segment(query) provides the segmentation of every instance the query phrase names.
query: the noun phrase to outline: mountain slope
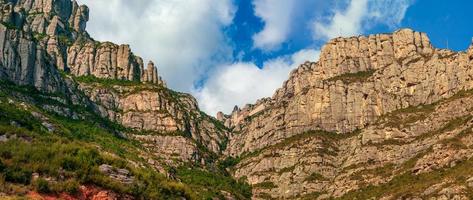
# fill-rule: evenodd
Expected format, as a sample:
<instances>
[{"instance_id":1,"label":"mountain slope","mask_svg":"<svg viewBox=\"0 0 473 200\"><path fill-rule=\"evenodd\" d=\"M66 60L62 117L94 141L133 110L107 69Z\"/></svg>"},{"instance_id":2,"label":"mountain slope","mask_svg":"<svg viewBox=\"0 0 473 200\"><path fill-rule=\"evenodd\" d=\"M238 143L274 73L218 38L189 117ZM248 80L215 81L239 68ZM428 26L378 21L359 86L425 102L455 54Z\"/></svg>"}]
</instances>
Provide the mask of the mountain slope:
<instances>
[{"instance_id":1,"label":"mountain slope","mask_svg":"<svg viewBox=\"0 0 473 200\"><path fill-rule=\"evenodd\" d=\"M85 30L89 9L70 0L0 0L0 198L31 197L61 199L278 199L471 199L473 184L472 160L473 46L463 53L434 48L425 34L405 29L393 33L335 39L324 45L319 62L303 64L291 73L289 78L273 97L263 99L242 109L236 108L231 115L218 114L218 120L200 111L195 99L190 95L169 90L153 62L147 64L126 45L95 41Z\"/></svg>"},{"instance_id":2,"label":"mountain slope","mask_svg":"<svg viewBox=\"0 0 473 200\"><path fill-rule=\"evenodd\" d=\"M220 122L200 111L193 96L169 90L159 75L157 69L151 61L146 68L141 58L133 54L128 45L118 45L108 42L99 42L92 39L85 30L89 9L69 0L21 0L17 1L1 0L0 4L1 10L0 40L1 118L2 129L0 133L3 153L0 157L0 195L35 195L33 189L40 193L56 195L71 195L75 198L85 195L107 196L125 198L150 199L166 199L173 198L202 199L225 196L240 199L247 199L252 193L246 184L235 181L217 166L217 158L221 153L228 139L229 132ZM199 177L198 182L193 177Z\"/></svg>"},{"instance_id":3,"label":"mountain slope","mask_svg":"<svg viewBox=\"0 0 473 200\"><path fill-rule=\"evenodd\" d=\"M467 191L471 190L464 179L471 176L469 170L462 175L454 173L454 177L444 177L424 183L415 178L423 178L422 168L427 168L426 175L437 174L439 170L455 170L455 163L462 162L469 167L471 121L469 105L471 90L473 86L473 45L465 53L433 48L425 34L404 29L391 34L386 34L334 39L323 47L319 62L303 64L291 73L290 77L272 98L264 99L226 116L220 114L219 119L235 132L225 153L240 162L231 168L235 177L244 177L253 185L256 198L316 198L340 197L352 199L356 193L360 200L370 197L393 199L410 196L440 196L440 189L456 186L455 194L465 197ZM423 193L432 183L450 183L439 186L427 195ZM410 190L401 184L418 184L418 188ZM374 189L377 193L363 193Z\"/></svg>"}]
</instances>

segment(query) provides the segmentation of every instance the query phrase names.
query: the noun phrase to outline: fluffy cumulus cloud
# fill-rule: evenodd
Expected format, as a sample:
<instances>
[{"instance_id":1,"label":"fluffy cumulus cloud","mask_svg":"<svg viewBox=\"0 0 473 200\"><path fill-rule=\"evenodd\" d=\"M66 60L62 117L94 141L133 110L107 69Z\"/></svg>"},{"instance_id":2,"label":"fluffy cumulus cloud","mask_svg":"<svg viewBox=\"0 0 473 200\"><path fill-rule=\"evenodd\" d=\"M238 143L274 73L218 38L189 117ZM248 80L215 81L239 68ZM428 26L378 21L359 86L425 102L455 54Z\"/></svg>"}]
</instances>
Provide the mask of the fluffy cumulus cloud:
<instances>
[{"instance_id":1,"label":"fluffy cumulus cloud","mask_svg":"<svg viewBox=\"0 0 473 200\"><path fill-rule=\"evenodd\" d=\"M404 17L407 9L413 2L413 0L352 0L343 8L338 7L333 10L333 15L324 19L318 19L313 23L314 29L314 35L316 39L328 39L340 36L351 36L361 34L367 29L374 25L383 24L393 28L399 25Z\"/></svg>"},{"instance_id":2,"label":"fluffy cumulus cloud","mask_svg":"<svg viewBox=\"0 0 473 200\"><path fill-rule=\"evenodd\" d=\"M158 68L171 87L183 91L190 91L196 81L217 63L227 59L232 55L232 51L223 32L223 28L231 24L236 9L231 0L124 0L79 0L80 3L88 4L91 11L91 20L88 24L88 30L95 39L106 40L118 43L128 43L137 54L148 60L153 60L158 64Z\"/></svg>"},{"instance_id":3,"label":"fluffy cumulus cloud","mask_svg":"<svg viewBox=\"0 0 473 200\"><path fill-rule=\"evenodd\" d=\"M267 51L273 50L278 48L281 44L281 43L285 42L290 32L292 15L293 9L297 1L291 0L253 0L254 12L255 16L259 17L265 23L264 28L253 36L254 47Z\"/></svg>"},{"instance_id":4,"label":"fluffy cumulus cloud","mask_svg":"<svg viewBox=\"0 0 473 200\"><path fill-rule=\"evenodd\" d=\"M242 106L248 103L253 103L258 99L265 97L271 96L277 88L281 87L282 83L287 79L290 71L294 69L299 65L307 61L317 61L320 54L319 50L305 49L288 56L283 56L267 61L260 68L253 63L245 62L239 62L222 66L212 73L204 86L199 90L195 92L203 110L210 114L214 114L219 111L226 113L230 113L235 105Z\"/></svg>"}]
</instances>

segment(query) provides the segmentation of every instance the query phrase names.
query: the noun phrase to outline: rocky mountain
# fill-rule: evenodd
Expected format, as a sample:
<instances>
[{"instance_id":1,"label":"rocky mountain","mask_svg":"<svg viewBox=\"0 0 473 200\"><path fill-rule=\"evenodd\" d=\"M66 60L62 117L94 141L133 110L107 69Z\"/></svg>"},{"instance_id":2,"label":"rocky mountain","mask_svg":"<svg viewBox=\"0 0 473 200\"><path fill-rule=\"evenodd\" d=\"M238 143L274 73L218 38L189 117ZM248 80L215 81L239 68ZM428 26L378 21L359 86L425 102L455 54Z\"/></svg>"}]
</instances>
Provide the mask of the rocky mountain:
<instances>
[{"instance_id":1,"label":"rocky mountain","mask_svg":"<svg viewBox=\"0 0 473 200\"><path fill-rule=\"evenodd\" d=\"M28 191L57 194L59 199L65 193L79 199L108 194L110 198L164 199L181 197L189 199L217 197L248 198L251 194L246 184L233 180L225 171L218 168L216 161L226 145L230 132L220 122L200 111L196 101L192 96L170 90L159 74L156 65L151 61L145 66L143 59L133 53L128 45L119 45L108 42L95 41L85 30L89 11L87 7L70 0L1 0L0 5L1 9L0 42L0 72L1 88L0 111L2 152L7 156L0 156L0 197L7 195L32 195ZM21 152L35 152L47 147L56 145L62 147L45 150L41 153L51 155L43 159L53 164L33 159L20 163ZM76 142L70 147L77 150L64 152L63 143ZM95 152L90 159L78 152ZM23 149L12 151L11 146L18 146ZM22 113L20 118L15 113ZM41 154L36 157L46 156Z\"/></svg>"},{"instance_id":2,"label":"rocky mountain","mask_svg":"<svg viewBox=\"0 0 473 200\"><path fill-rule=\"evenodd\" d=\"M245 177L254 188L255 198L267 199L272 198L314 198L370 199L423 199L429 197L436 199L470 199L472 189L469 185L472 175L470 171L458 171L471 165L471 111L470 107L473 70L473 44L465 53L434 48L425 34L406 29L402 29L392 34L381 34L348 38L333 39L323 47L319 61L315 63L305 63L292 72L289 79L271 98L263 99L242 109L237 108L229 115L218 114L220 120L235 133L224 153L239 161L232 169L235 177Z\"/></svg>"},{"instance_id":3,"label":"rocky mountain","mask_svg":"<svg viewBox=\"0 0 473 200\"><path fill-rule=\"evenodd\" d=\"M77 2L68 0L59 0L55 1L3 1L2 53L1 61L3 62L1 76L20 85L34 85L39 91L63 93L67 96L81 96L78 91L82 92L84 96L100 115L125 126L139 131L170 132L181 134L189 134L195 141L205 143L214 154L219 152L221 143L225 140L228 134L224 129L218 128L212 118L200 112L195 99L189 95L178 93L167 89L165 83L159 75L157 69L151 60L145 68L143 59L133 54L129 45L117 45L110 42L99 42L92 39L85 30L89 10L86 6L78 6ZM72 102L77 105L85 102Z\"/></svg>"},{"instance_id":4,"label":"rocky mountain","mask_svg":"<svg viewBox=\"0 0 473 200\"><path fill-rule=\"evenodd\" d=\"M195 97L169 89L152 61L146 62L132 52L130 46L96 41L86 31L89 9L72 0L0 0L0 198L73 199L473 199L473 133L473 45L462 53L433 47L426 34L404 29L388 34L333 39L323 46L319 62L302 64L290 74L289 78L271 98L264 98L241 109L237 107L228 115L219 112L216 119L200 111Z\"/></svg>"}]
</instances>

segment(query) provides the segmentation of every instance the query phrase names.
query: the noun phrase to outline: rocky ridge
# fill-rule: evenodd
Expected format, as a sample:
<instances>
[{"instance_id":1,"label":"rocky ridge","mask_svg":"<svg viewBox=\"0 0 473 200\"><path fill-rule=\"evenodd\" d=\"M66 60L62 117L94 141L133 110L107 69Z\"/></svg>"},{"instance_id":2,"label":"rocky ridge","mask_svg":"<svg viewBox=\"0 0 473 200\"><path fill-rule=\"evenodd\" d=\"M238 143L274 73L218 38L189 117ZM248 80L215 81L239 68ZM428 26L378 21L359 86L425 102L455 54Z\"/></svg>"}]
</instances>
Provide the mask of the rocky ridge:
<instances>
[{"instance_id":1,"label":"rocky ridge","mask_svg":"<svg viewBox=\"0 0 473 200\"><path fill-rule=\"evenodd\" d=\"M196 101L192 96L170 90L160 76L154 63L150 61L145 68L143 59L133 53L129 46L95 41L85 30L88 19L88 8L70 0L0 0L0 79L11 81L0 84L0 106L17 107L29 112L33 121L39 121L39 130L48 133L56 133L64 129L64 117L78 123L86 121L97 129L86 129L92 133L115 124L119 128L111 133L117 137L108 139L124 138L133 144L119 143L129 149L111 153L118 145L100 141L112 147L95 145L111 159L126 155L128 165L166 174L171 188L179 189L186 176L192 181L198 180L199 193L212 193L207 196L228 199L244 199L252 194L228 193L240 188L239 181L245 180L253 186L253 199L425 199L471 199L473 182L472 159L472 122L473 84L472 77L473 45L467 51L459 52L434 48L425 34L405 28L394 33L334 39L324 46L319 61L314 63L307 62L291 72L290 77L272 97L262 99L241 109L236 107L231 115L217 114L217 120L200 111ZM124 164L100 163L97 170L128 186L144 178ZM35 141L34 137L13 133L3 134L3 128L0 132L0 144L18 140L27 143ZM238 182L232 179L221 189L222 184L212 185L201 176L205 175L225 179L227 173L218 168L225 168ZM23 128L25 122L0 113L1 126ZM95 192L100 197L122 196L111 191ZM39 94L31 94L31 90L11 85L34 86ZM0 157L0 173L4 162L6 158ZM189 194L184 190L179 190L178 194Z\"/></svg>"},{"instance_id":2,"label":"rocky ridge","mask_svg":"<svg viewBox=\"0 0 473 200\"><path fill-rule=\"evenodd\" d=\"M381 34L348 38L336 38L327 43L322 49L320 60L315 63L305 63L290 73L290 77L272 97L263 99L242 109L236 108L230 115L218 114L218 119L237 133L231 139L225 153L240 162L230 169L237 178L246 178L253 186L255 199L302 199L331 198L354 199L367 199L373 197L377 199L405 199L406 195L423 198L427 196L442 199L468 199L466 181L457 182L458 177L438 178L438 183L455 181L455 190L444 185L434 189L423 185L416 191L398 187L400 175L410 178L402 184L418 184L411 176L429 176L441 170L455 170L458 163L469 162L471 157L470 134L471 115L469 105L472 87L473 45L466 51L460 52L433 48L425 34L406 29L402 29L392 34ZM368 190L367 186L387 189L384 193ZM441 189L447 190L449 194L442 194Z\"/></svg>"},{"instance_id":3,"label":"rocky ridge","mask_svg":"<svg viewBox=\"0 0 473 200\"><path fill-rule=\"evenodd\" d=\"M472 88L471 52L463 52L457 53L447 50L433 48L425 34L406 29L390 34L383 34L346 38L337 38L327 43L322 49L320 61L316 63L305 63L291 73L290 77L271 99L263 99L256 104L240 111L236 111L226 119L221 118L223 122L241 133L231 140L227 152L231 155L238 155L248 151L253 151L275 143L285 138L310 130L317 129L342 133L346 133L361 129L374 122L381 116L393 111L413 106L432 103L451 96L462 90L467 90Z\"/></svg>"},{"instance_id":4,"label":"rocky ridge","mask_svg":"<svg viewBox=\"0 0 473 200\"><path fill-rule=\"evenodd\" d=\"M187 163L206 163L206 158L220 153L230 133L215 120L199 110L196 100L191 96L168 89L164 80L160 77L156 65L150 60L145 68L143 59L132 52L129 45L119 45L108 42L99 42L90 37L86 31L86 24L89 19L89 11L87 7L70 0L21 0L17 1L1 0L0 5L1 9L0 42L0 78L19 85L32 86L43 92L50 93L54 100L70 105L91 107L101 116L132 130L124 136L142 141L153 156L145 156L149 163L155 166L161 172L166 173L166 166L177 166ZM40 106L48 111L75 119L86 117L64 106L46 102Z\"/></svg>"}]
</instances>

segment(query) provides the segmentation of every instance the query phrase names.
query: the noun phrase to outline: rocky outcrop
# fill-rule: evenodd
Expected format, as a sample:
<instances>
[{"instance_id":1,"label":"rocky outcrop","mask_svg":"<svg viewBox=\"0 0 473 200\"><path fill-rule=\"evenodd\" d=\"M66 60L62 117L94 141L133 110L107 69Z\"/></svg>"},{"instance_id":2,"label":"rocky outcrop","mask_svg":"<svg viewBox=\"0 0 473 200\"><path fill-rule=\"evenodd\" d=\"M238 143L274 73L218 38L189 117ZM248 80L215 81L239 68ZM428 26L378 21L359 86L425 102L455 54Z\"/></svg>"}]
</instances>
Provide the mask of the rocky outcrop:
<instances>
[{"instance_id":1,"label":"rocky outcrop","mask_svg":"<svg viewBox=\"0 0 473 200\"><path fill-rule=\"evenodd\" d=\"M196 144L191 140L182 136L176 136L168 135L170 136L148 135L135 135L134 138L142 142L147 149L158 157L162 159L163 164L170 166L177 166L184 163L200 162L202 157ZM149 163L154 165L157 163Z\"/></svg>"},{"instance_id":2,"label":"rocky outcrop","mask_svg":"<svg viewBox=\"0 0 473 200\"><path fill-rule=\"evenodd\" d=\"M230 133L214 119L200 112L196 100L191 96L186 94L175 92L163 87L152 84L139 84L124 86L117 85L110 88L110 87L99 84L93 84L81 83L81 89L92 101L96 102L98 110L102 116L118 122L127 127L140 131L162 134L162 135L175 134L189 137L203 144L212 152L219 153L223 150L221 147L226 141ZM181 159L186 161L193 154L181 157ZM182 151L183 155L190 152ZM179 137L175 139L181 140Z\"/></svg>"},{"instance_id":3,"label":"rocky outcrop","mask_svg":"<svg viewBox=\"0 0 473 200\"><path fill-rule=\"evenodd\" d=\"M129 45L118 45L108 42L103 43L91 41L84 43L82 41L78 41L68 48L68 53L67 62L72 74L76 76L83 76L92 75L99 78L116 79L123 80L147 82L165 86L164 82L158 74L157 69L152 61L150 61L145 69L143 59L133 54Z\"/></svg>"},{"instance_id":4,"label":"rocky outcrop","mask_svg":"<svg viewBox=\"0 0 473 200\"><path fill-rule=\"evenodd\" d=\"M20 85L31 85L43 90L53 92L64 90L62 82L59 77L59 73L55 70L55 66L46 59L47 52L36 43L30 40L28 35L14 29L10 29L4 25L0 25L0 78L9 80Z\"/></svg>"},{"instance_id":5,"label":"rocky outcrop","mask_svg":"<svg viewBox=\"0 0 473 200\"><path fill-rule=\"evenodd\" d=\"M463 171L471 166L471 160L473 139L472 130L473 124L472 117L473 93L469 92L449 98L433 105L425 105L396 111L388 115L382 116L376 123L356 132L339 135L335 133L320 131L312 131L299 134L285 139L278 143L252 153L243 154L239 163L231 170L236 178L244 177L253 185L254 199L324 199L331 198L354 199L402 199L402 195L421 198L432 196L444 196L443 192L451 186L462 186L468 183L461 176L469 176L473 171ZM463 188L446 196L465 196L467 188ZM435 188L427 189L432 185L436 184L447 183L452 180L460 181ZM416 185L415 190L410 187ZM441 174L450 174L445 177ZM424 177L437 177L431 179Z\"/></svg>"},{"instance_id":6,"label":"rocky outcrop","mask_svg":"<svg viewBox=\"0 0 473 200\"><path fill-rule=\"evenodd\" d=\"M471 75L473 75L471 59L469 52L455 52L433 48L425 34L404 29L391 34L384 34L347 38L334 39L322 48L320 61L316 63L305 63L291 73L290 77L271 99L255 105L242 116L240 111L236 116L232 114L225 123L241 133L232 138L227 151L228 155L239 155L246 151L251 152L305 131L318 129L343 133L351 132L357 129L361 129L374 122L381 116L396 110L423 104L429 104L451 96L462 90L472 89Z\"/></svg>"},{"instance_id":7,"label":"rocky outcrop","mask_svg":"<svg viewBox=\"0 0 473 200\"><path fill-rule=\"evenodd\" d=\"M131 174L127 169L117 169L110 165L104 164L103 164L99 166L99 171L103 173L111 178L120 182L120 183L127 184L132 184L134 180L134 178Z\"/></svg>"},{"instance_id":8,"label":"rocky outcrop","mask_svg":"<svg viewBox=\"0 0 473 200\"><path fill-rule=\"evenodd\" d=\"M6 1L0 2L2 7L1 19L3 26L2 35L13 39L12 44L1 42L7 46L3 48L6 53L14 51L21 55L9 54L10 58L5 58L5 68L19 69L15 64L21 63L23 68L32 66L37 67L35 76L41 78L41 80L23 72L25 77L18 77L9 72L1 73L11 76L11 80L20 80L27 83L36 82L37 87L41 88L40 84L47 85L54 85L50 82L58 78L45 74L55 71L47 68L55 68L65 71L69 71L76 76L92 75L99 78L104 78L148 82L165 85L164 81L158 76L157 69L151 61L148 65L148 69L144 66L142 58L134 55L128 45L118 45L108 42L97 42L92 39L85 30L89 16L89 9L83 5L79 6L76 1L65 0L43 1L38 0L28 1L23 1L14 2ZM20 69L31 73L36 71L31 69ZM37 58L25 58L26 55Z\"/></svg>"},{"instance_id":9,"label":"rocky outcrop","mask_svg":"<svg viewBox=\"0 0 473 200\"><path fill-rule=\"evenodd\" d=\"M133 55L129 46L127 45L118 45L111 43L96 43L91 41L85 44L75 44L68 49L68 55L67 62L72 74L76 76L81 76L92 75L99 78L104 78L125 80L140 81L141 73L143 69L143 60Z\"/></svg>"}]
</instances>

